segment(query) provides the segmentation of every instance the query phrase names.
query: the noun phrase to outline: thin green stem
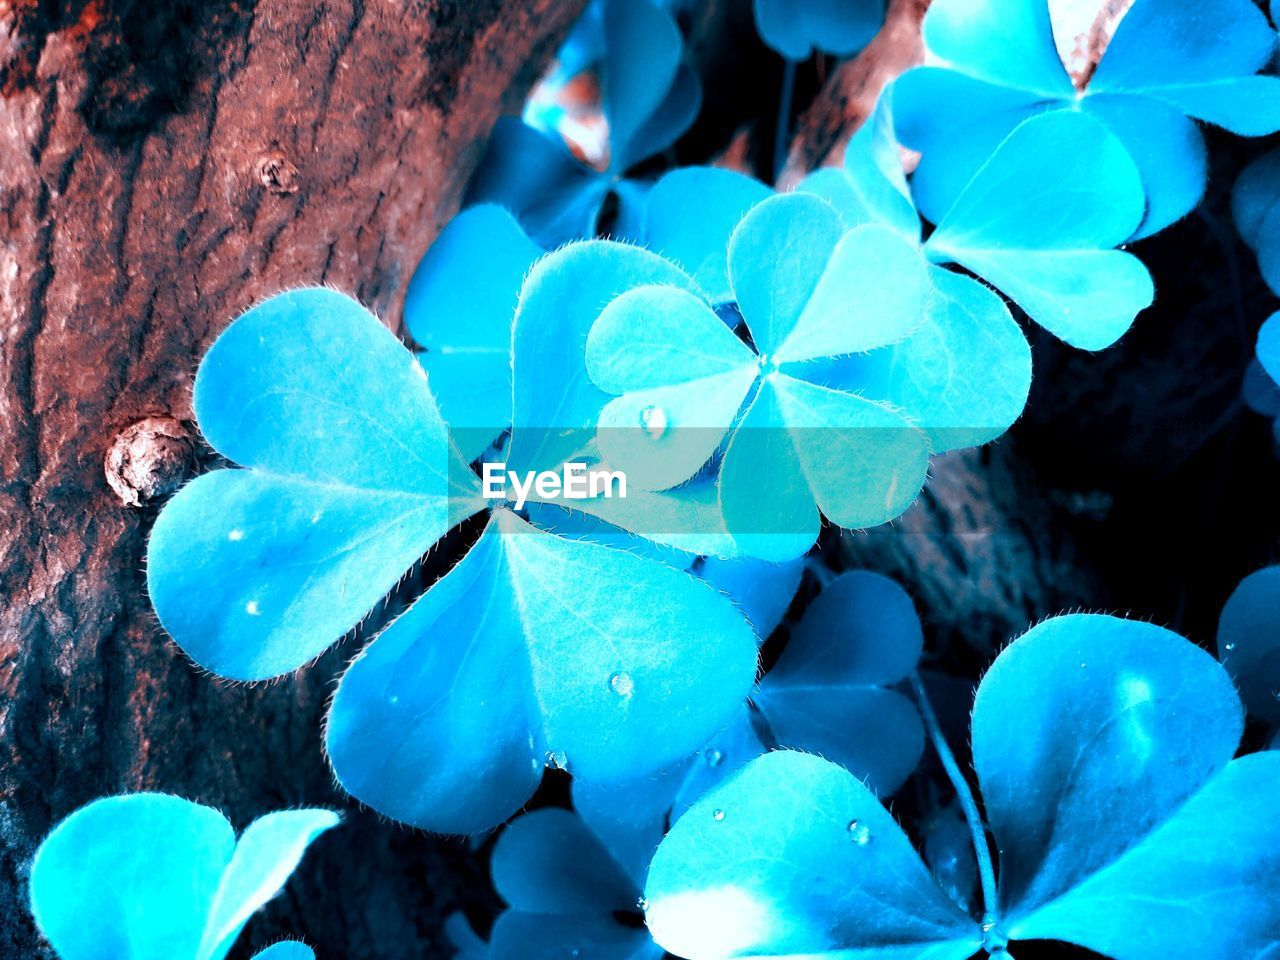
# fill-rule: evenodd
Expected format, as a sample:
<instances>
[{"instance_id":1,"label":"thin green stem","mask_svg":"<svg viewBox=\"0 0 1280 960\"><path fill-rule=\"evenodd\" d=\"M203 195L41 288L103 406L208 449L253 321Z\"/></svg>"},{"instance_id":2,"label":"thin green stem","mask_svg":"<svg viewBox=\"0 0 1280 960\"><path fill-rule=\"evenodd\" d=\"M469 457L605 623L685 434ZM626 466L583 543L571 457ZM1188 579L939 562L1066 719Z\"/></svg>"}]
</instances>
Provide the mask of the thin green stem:
<instances>
[{"instance_id":1,"label":"thin green stem","mask_svg":"<svg viewBox=\"0 0 1280 960\"><path fill-rule=\"evenodd\" d=\"M794 93L797 63L789 58L784 60L784 69L776 124L773 157L774 177L775 184L785 165L787 144L791 126L791 110Z\"/></svg>"},{"instance_id":2,"label":"thin green stem","mask_svg":"<svg viewBox=\"0 0 1280 960\"><path fill-rule=\"evenodd\" d=\"M946 773L954 788L970 830L979 872L983 901L983 933L992 931L997 921L997 900L995 876L984 824L979 813L973 793L959 766L943 733L921 678L918 673L912 673L911 682L924 724ZM1003 951L1003 943L997 947Z\"/></svg>"}]
</instances>

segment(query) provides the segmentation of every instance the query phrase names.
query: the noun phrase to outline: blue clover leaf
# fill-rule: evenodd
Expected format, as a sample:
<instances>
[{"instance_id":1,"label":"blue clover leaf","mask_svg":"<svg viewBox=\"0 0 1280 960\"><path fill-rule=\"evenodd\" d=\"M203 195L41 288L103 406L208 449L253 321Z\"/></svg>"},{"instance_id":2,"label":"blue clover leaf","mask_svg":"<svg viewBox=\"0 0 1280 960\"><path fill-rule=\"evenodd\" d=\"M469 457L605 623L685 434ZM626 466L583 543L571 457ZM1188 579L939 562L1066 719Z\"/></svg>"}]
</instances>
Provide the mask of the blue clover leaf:
<instances>
[{"instance_id":1,"label":"blue clover leaf","mask_svg":"<svg viewBox=\"0 0 1280 960\"><path fill-rule=\"evenodd\" d=\"M781 750L756 760L697 802L663 840L650 868L646 889L650 932L666 949L690 960L730 955L965 958L983 947L998 953L1016 939L1060 939L1121 960L1191 953L1212 959L1267 955L1280 928L1280 828L1271 810L1280 784L1280 756L1270 751L1232 759L1243 731L1242 710L1227 674L1214 659L1168 630L1141 622L1084 614L1056 617L1033 628L1003 651L979 686L972 721L974 763L999 863L998 888L981 921L965 915L931 877L900 827L861 782L837 765L810 755Z\"/></svg>"},{"instance_id":2,"label":"blue clover leaf","mask_svg":"<svg viewBox=\"0 0 1280 960\"><path fill-rule=\"evenodd\" d=\"M773 191L758 180L732 170L709 167L683 167L668 172L656 181L646 196L639 243L682 268L714 306L732 301L733 293L728 274L728 248L733 231L752 207L772 195Z\"/></svg>"},{"instance_id":3,"label":"blue clover leaf","mask_svg":"<svg viewBox=\"0 0 1280 960\"><path fill-rule=\"evenodd\" d=\"M565 809L546 808L518 817L499 837L491 857L491 873L495 888L510 908L496 921L490 941L490 956L496 960L523 960L528 957L562 958L575 955L617 958L660 958L663 954L642 927L621 925L613 914L639 912L639 883L621 867L581 817Z\"/></svg>"},{"instance_id":4,"label":"blue clover leaf","mask_svg":"<svg viewBox=\"0 0 1280 960\"><path fill-rule=\"evenodd\" d=\"M753 700L766 719L778 745L810 751L836 762L859 776L881 797L896 791L915 768L923 752L924 733L918 712L910 699L887 687L906 678L916 667L923 647L922 631L912 601L897 583L876 574L860 571L844 573L826 585L793 629L782 655L761 681Z\"/></svg>"},{"instance_id":5,"label":"blue clover leaf","mask_svg":"<svg viewBox=\"0 0 1280 960\"><path fill-rule=\"evenodd\" d=\"M755 630L759 641L765 641L781 623L794 599L804 574L804 562L802 558L776 563L745 557L728 559L709 556L699 558L688 568L698 577L732 599Z\"/></svg>"},{"instance_id":6,"label":"blue clover leaf","mask_svg":"<svg viewBox=\"0 0 1280 960\"><path fill-rule=\"evenodd\" d=\"M357 302L331 290L316 288L283 293L246 312L217 339L200 364L194 387L195 415L210 446L244 469L218 470L197 477L165 505L153 528L148 551L148 589L161 623L193 660L223 677L255 681L287 673L309 662L356 625L438 539L466 515L479 490L478 481L454 451L421 367L400 342Z\"/></svg>"},{"instance_id":7,"label":"blue clover leaf","mask_svg":"<svg viewBox=\"0 0 1280 960\"><path fill-rule=\"evenodd\" d=\"M218 811L171 795L142 793L105 798L86 805L63 820L41 844L30 871L31 906L39 929L64 960L223 960L251 916L280 891L315 838L338 823L337 815L327 810L307 809L274 813L255 820L237 840L234 829ZM302 944L278 944L258 955L271 960L302 960L312 955Z\"/></svg>"},{"instance_id":8,"label":"blue clover leaf","mask_svg":"<svg viewBox=\"0 0 1280 960\"><path fill-rule=\"evenodd\" d=\"M508 510L498 510L477 545L418 602L365 649L341 680L329 717L326 746L337 777L347 792L398 820L449 833L473 833L502 821L534 794L545 764L567 769L583 780L617 780L666 766L697 749L710 733L726 725L755 679L755 635L731 602L688 574L622 550L570 540L537 530Z\"/></svg>"},{"instance_id":9,"label":"blue clover leaf","mask_svg":"<svg viewBox=\"0 0 1280 960\"><path fill-rule=\"evenodd\" d=\"M616 190L624 222L634 216L633 208L640 195L622 178L634 165L670 147L695 119L702 100L697 73L682 63L683 41L671 13L649 0L602 0L600 53L597 68L601 77L604 115L609 129L609 156L606 168L599 171L577 160L560 140L514 118L503 118L495 128L489 148L470 185L466 203L498 203L514 212L536 243L549 249L570 240L594 236L602 204Z\"/></svg>"},{"instance_id":10,"label":"blue clover leaf","mask_svg":"<svg viewBox=\"0 0 1280 960\"><path fill-rule=\"evenodd\" d=\"M1062 340L1081 349L1096 350L1113 344L1132 324L1135 316L1152 302L1154 291L1149 273L1135 255L1111 248L1124 242L1142 218L1144 199L1138 172L1121 143L1104 126L1086 114L1055 111L1024 120L992 151L942 216L923 249L933 265L957 264L1003 292L1032 318ZM871 119L850 142L843 171L828 170L809 176L799 188L825 197L840 210L847 226L878 221L918 239L919 221L906 186L892 128L889 102L883 99ZM956 292L943 300L982 311L981 296L953 283ZM1024 389L1009 389L1007 409L1026 400ZM1011 330L1003 336L1012 361L1014 338ZM1005 363L1007 369L1021 373L1022 363ZM1020 376L1009 387L1023 387Z\"/></svg>"},{"instance_id":11,"label":"blue clover leaf","mask_svg":"<svg viewBox=\"0 0 1280 960\"><path fill-rule=\"evenodd\" d=\"M311 948L297 941L283 941L272 945L255 955L254 960L315 960L315 953Z\"/></svg>"},{"instance_id":12,"label":"blue clover leaf","mask_svg":"<svg viewBox=\"0 0 1280 960\"><path fill-rule=\"evenodd\" d=\"M753 9L757 30L766 44L789 60L802 61L816 51L842 56L849 56L864 47L878 32L884 16L884 3L880 0L858 0L852 3L839 0L802 0L798 2L782 0L754 0Z\"/></svg>"},{"instance_id":13,"label":"blue clover leaf","mask_svg":"<svg viewBox=\"0 0 1280 960\"><path fill-rule=\"evenodd\" d=\"M1218 626L1217 647L1220 660L1235 681L1249 712L1273 725L1280 725L1280 566L1272 566L1254 572L1242 580L1224 606Z\"/></svg>"},{"instance_id":14,"label":"blue clover leaf","mask_svg":"<svg viewBox=\"0 0 1280 960\"><path fill-rule=\"evenodd\" d=\"M1256 350L1258 362L1273 382L1280 383L1280 312L1271 315L1263 324L1258 333Z\"/></svg>"},{"instance_id":15,"label":"blue clover leaf","mask_svg":"<svg viewBox=\"0 0 1280 960\"><path fill-rule=\"evenodd\" d=\"M1280 80L1256 74L1271 62L1276 37L1264 14L1250 0L1219 0L1208 5L1190 0L1138 0L1124 16L1091 79L1077 92L1056 51L1048 4L1040 0L943 0L931 6L923 22L926 49L945 65L917 67L894 83L895 116L902 142L923 154L912 185L923 214L936 223L993 150L1025 118L1046 111L1081 111L1100 121L1121 141L1140 172L1147 199L1145 216L1133 236L1149 236L1187 214L1199 201L1206 179L1205 147L1195 120L1219 125L1239 135L1258 136L1280 130ZM1073 144L1062 140L1060 152L1069 154Z\"/></svg>"},{"instance_id":16,"label":"blue clover leaf","mask_svg":"<svg viewBox=\"0 0 1280 960\"><path fill-rule=\"evenodd\" d=\"M523 280L543 250L530 240L514 218L500 206L480 205L463 211L450 221L417 267L406 294L404 317L408 332L425 350L417 356L428 375L433 395L463 457L470 462L480 456L511 423L511 341L513 321Z\"/></svg>"},{"instance_id":17,"label":"blue clover leaf","mask_svg":"<svg viewBox=\"0 0 1280 960\"><path fill-rule=\"evenodd\" d=\"M1252 161L1240 174L1233 189L1232 198L1233 218L1242 239L1255 251L1259 268L1263 278L1274 293L1280 291L1280 150L1273 150Z\"/></svg>"},{"instance_id":18,"label":"blue clover leaf","mask_svg":"<svg viewBox=\"0 0 1280 960\"><path fill-rule=\"evenodd\" d=\"M660 774L619 784L573 782L572 797L576 813L561 809L541 809L515 819L500 835L492 853L491 872L495 888L511 908L495 922L489 955L500 960L523 960L531 954L538 957L595 956L614 958L658 958L664 954L644 929L618 920L619 916L636 915L643 909L640 900L648 865L671 819L679 816L699 795L765 750L754 730L744 709L728 730L714 738L699 754Z\"/></svg>"},{"instance_id":19,"label":"blue clover leaf","mask_svg":"<svg viewBox=\"0 0 1280 960\"><path fill-rule=\"evenodd\" d=\"M1264 416L1275 418L1280 417L1280 312L1270 316L1261 326L1257 339L1256 356L1245 369L1242 386L1242 400L1251 410ZM1272 431L1277 443L1280 444L1280 419L1273 420Z\"/></svg>"},{"instance_id":20,"label":"blue clover leaf","mask_svg":"<svg viewBox=\"0 0 1280 960\"><path fill-rule=\"evenodd\" d=\"M625 470L630 481L641 489L668 490L693 478L725 444L718 484L719 505L728 529L745 551L769 559L788 559L805 551L817 535L819 509L841 526L868 526L890 519L905 510L923 484L928 457L926 436L896 409L856 393L805 380L806 365L815 360L869 350L902 340L920 323L930 284L920 252L892 231L871 224L845 232L834 208L814 196L795 194L769 198L752 209L734 231L727 258L735 302L754 341L754 348L738 340L705 300L687 288L652 284L630 290L610 301L592 325L586 347L586 368L597 390L615 396L600 412L596 440L603 461ZM758 491L768 505L760 510Z\"/></svg>"},{"instance_id":21,"label":"blue clover leaf","mask_svg":"<svg viewBox=\"0 0 1280 960\"><path fill-rule=\"evenodd\" d=\"M873 573L849 572L829 582L793 628L781 657L762 679L752 699L756 710L743 710L728 729L710 741L696 757L688 758L661 774L605 786L574 783L575 806L630 874L642 878L666 822L678 818L696 799L738 767L765 752L767 744L811 751L842 763L882 796L894 792L917 766L923 747L923 729L914 704L886 686L902 679L915 668L922 646L920 625L911 601L898 585Z\"/></svg>"},{"instance_id":22,"label":"blue clover leaf","mask_svg":"<svg viewBox=\"0 0 1280 960\"><path fill-rule=\"evenodd\" d=\"M583 777L627 777L669 765L727 724L753 685L757 659L755 634L730 600L685 572L645 557L540 531L499 503L473 551L371 645L344 675L329 716L327 742L338 779L360 798L393 816L431 829L470 832L498 824L531 796L545 764L570 765ZM161 512L149 547L149 586L162 623L195 661L227 677L260 679L298 668L348 631L451 526L486 507L477 477L454 450L420 365L375 318L352 300L330 290L300 290L274 298L243 315L213 344L196 377L196 416L214 446L244 468L214 471L190 483Z\"/></svg>"}]
</instances>

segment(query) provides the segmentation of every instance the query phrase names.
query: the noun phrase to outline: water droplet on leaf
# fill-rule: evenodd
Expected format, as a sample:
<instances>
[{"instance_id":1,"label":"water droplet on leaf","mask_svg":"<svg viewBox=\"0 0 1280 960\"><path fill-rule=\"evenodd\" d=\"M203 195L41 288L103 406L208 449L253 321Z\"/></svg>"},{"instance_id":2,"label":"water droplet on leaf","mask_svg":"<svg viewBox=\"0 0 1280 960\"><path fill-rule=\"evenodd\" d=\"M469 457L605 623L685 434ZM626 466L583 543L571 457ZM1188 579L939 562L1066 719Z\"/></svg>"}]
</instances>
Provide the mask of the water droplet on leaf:
<instances>
[{"instance_id":1,"label":"water droplet on leaf","mask_svg":"<svg viewBox=\"0 0 1280 960\"><path fill-rule=\"evenodd\" d=\"M624 698L630 697L634 690L634 680L626 672L620 672L612 675L609 680L609 685L612 691L617 695Z\"/></svg>"},{"instance_id":2,"label":"water droplet on leaf","mask_svg":"<svg viewBox=\"0 0 1280 960\"><path fill-rule=\"evenodd\" d=\"M553 769L567 770L567 755L562 751L547 751L545 755L545 765Z\"/></svg>"},{"instance_id":3,"label":"water droplet on leaf","mask_svg":"<svg viewBox=\"0 0 1280 960\"><path fill-rule=\"evenodd\" d=\"M639 411L639 423L641 428L654 440L660 439L665 433L668 425L667 417L663 408L653 405L647 405Z\"/></svg>"},{"instance_id":4,"label":"water droplet on leaf","mask_svg":"<svg viewBox=\"0 0 1280 960\"><path fill-rule=\"evenodd\" d=\"M245 610L248 615L253 616L258 616L261 612L258 601L254 600L251 600L246 603Z\"/></svg>"},{"instance_id":5,"label":"water droplet on leaf","mask_svg":"<svg viewBox=\"0 0 1280 960\"><path fill-rule=\"evenodd\" d=\"M705 754L705 761L708 766L714 768L719 766L723 760L723 753L717 749L712 749Z\"/></svg>"},{"instance_id":6,"label":"water droplet on leaf","mask_svg":"<svg viewBox=\"0 0 1280 960\"><path fill-rule=\"evenodd\" d=\"M243 530L237 528L229 531L227 538L229 541L236 542L243 540L245 535Z\"/></svg>"},{"instance_id":7,"label":"water droplet on leaf","mask_svg":"<svg viewBox=\"0 0 1280 960\"><path fill-rule=\"evenodd\" d=\"M869 827L860 823L857 819L849 821L847 829L851 839L856 844L860 846L865 846L870 843L872 839L872 835Z\"/></svg>"},{"instance_id":8,"label":"water droplet on leaf","mask_svg":"<svg viewBox=\"0 0 1280 960\"><path fill-rule=\"evenodd\" d=\"M713 811L712 817L714 821L719 822L723 821L725 817L725 812L721 809L717 809Z\"/></svg>"}]
</instances>

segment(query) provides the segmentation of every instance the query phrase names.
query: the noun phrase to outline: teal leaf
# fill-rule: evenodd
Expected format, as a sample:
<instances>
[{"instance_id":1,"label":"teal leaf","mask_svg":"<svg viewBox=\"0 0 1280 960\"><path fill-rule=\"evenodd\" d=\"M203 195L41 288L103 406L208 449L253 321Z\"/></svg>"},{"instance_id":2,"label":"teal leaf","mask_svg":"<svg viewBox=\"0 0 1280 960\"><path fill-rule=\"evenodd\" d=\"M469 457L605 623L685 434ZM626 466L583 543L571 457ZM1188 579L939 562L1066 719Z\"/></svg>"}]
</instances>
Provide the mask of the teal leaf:
<instances>
[{"instance_id":1,"label":"teal leaf","mask_svg":"<svg viewBox=\"0 0 1280 960\"><path fill-rule=\"evenodd\" d=\"M673 170L659 178L646 198L642 239L644 245L680 266L690 275L713 305L733 300L728 277L727 251L732 232L751 207L770 196L773 192L759 181L731 170L709 167L685 167ZM697 209L697 216L691 216L689 211Z\"/></svg>"},{"instance_id":2,"label":"teal leaf","mask_svg":"<svg viewBox=\"0 0 1280 960\"><path fill-rule=\"evenodd\" d=\"M935 261L959 263L1003 290L1036 321L1073 346L1094 350L1109 346L1128 329L1137 313L1151 303L1155 290L1146 268L1132 254L1110 249L1130 235L1143 217L1144 199L1138 172L1126 151L1102 124L1082 115L1054 111L1028 120L1015 129L976 175L938 225L925 248ZM1069 152L1062 149L1064 141L1073 144Z\"/></svg>"},{"instance_id":3,"label":"teal leaf","mask_svg":"<svg viewBox=\"0 0 1280 960\"><path fill-rule=\"evenodd\" d=\"M1040 0L1017 2L1013 0L944 0L930 7L923 26L924 40L929 51L948 63L951 70L973 79L1030 94L1042 99L1074 96L1074 88L1056 52L1049 6Z\"/></svg>"},{"instance_id":4,"label":"teal leaf","mask_svg":"<svg viewBox=\"0 0 1280 960\"><path fill-rule=\"evenodd\" d=\"M512 470L553 469L579 453L593 437L600 411L610 398L588 379L585 360L588 331L604 307L616 297L636 287L657 284L693 291L693 282L675 266L652 253L628 245L606 241L592 241L565 246L540 260L531 272L522 291L513 334L514 431L506 462Z\"/></svg>"},{"instance_id":5,"label":"teal leaf","mask_svg":"<svg viewBox=\"0 0 1280 960\"><path fill-rule=\"evenodd\" d=\"M1259 331L1256 351L1258 360L1265 371L1276 383L1280 383L1280 312L1271 315L1263 324Z\"/></svg>"},{"instance_id":6,"label":"teal leaf","mask_svg":"<svg viewBox=\"0 0 1280 960\"><path fill-rule=\"evenodd\" d=\"M288 878L296 869L307 849L318 836L338 823L338 816L327 810L305 809L272 813L257 819L244 831L224 872L207 921L199 955L202 960L214 960L225 956L251 916L281 890Z\"/></svg>"},{"instance_id":7,"label":"teal leaf","mask_svg":"<svg viewBox=\"0 0 1280 960\"><path fill-rule=\"evenodd\" d=\"M800 194L774 196L754 206L733 233L728 252L728 270L735 301L750 330L757 352L764 357L773 354L795 327L826 272L832 254L845 232L835 208L816 197Z\"/></svg>"},{"instance_id":8,"label":"teal leaf","mask_svg":"<svg viewBox=\"0 0 1280 960\"><path fill-rule=\"evenodd\" d=\"M884 350L844 360L832 367L822 379L831 386L860 389L906 411L912 422L925 432L933 454L980 445L1000 437L1020 417L1028 397L1032 375L1032 355L1027 340L1000 297L989 288L974 279L939 268L933 268L934 294L921 327L908 339Z\"/></svg>"},{"instance_id":9,"label":"teal leaf","mask_svg":"<svg viewBox=\"0 0 1280 960\"><path fill-rule=\"evenodd\" d=\"M878 31L884 16L884 0L791 0L752 0L757 30L766 44L792 62L804 60L816 51L843 57L851 55L866 46Z\"/></svg>"},{"instance_id":10,"label":"teal leaf","mask_svg":"<svg viewBox=\"0 0 1280 960\"><path fill-rule=\"evenodd\" d=\"M1254 572L1242 580L1224 606L1218 625L1217 648L1220 660L1233 679L1249 712L1275 726L1280 726L1280 566L1270 566Z\"/></svg>"},{"instance_id":11,"label":"teal leaf","mask_svg":"<svg viewBox=\"0 0 1280 960\"><path fill-rule=\"evenodd\" d=\"M654 856L645 890L649 930L658 943L675 955L693 960L732 957L834 956L851 960L889 960L906 956L928 960L965 960L981 946L978 924L965 916L937 887L904 834L866 786L839 766L811 755L781 750L758 758L698 801L674 825Z\"/></svg>"},{"instance_id":12,"label":"teal leaf","mask_svg":"<svg viewBox=\"0 0 1280 960\"><path fill-rule=\"evenodd\" d=\"M1035 627L1003 652L980 685L973 714L973 755L989 821L1000 851L1000 912L1010 937L1064 939L1122 960L1194 949L1197 955L1223 958L1257 954L1280 920L1267 886L1275 876L1276 825L1254 798L1280 788L1280 758L1248 757L1232 762L1242 730L1242 710L1227 674L1211 657L1168 630L1149 624L1096 615L1058 616ZM1019 737L1008 737L1010 723L1018 724Z\"/></svg>"},{"instance_id":13,"label":"teal leaf","mask_svg":"<svg viewBox=\"0 0 1280 960\"><path fill-rule=\"evenodd\" d=\"M398 820L442 832L471 833L499 824L533 794L545 764L565 768L584 780L618 780L662 768L691 753L730 719L753 684L756 669L755 636L732 603L686 573L631 553L542 533L507 511L499 510L479 542L458 565L364 651L342 679L330 715L326 742L338 780L351 794Z\"/></svg>"},{"instance_id":14,"label":"teal leaf","mask_svg":"<svg viewBox=\"0 0 1280 960\"><path fill-rule=\"evenodd\" d=\"M421 367L393 335L355 301L327 289L313 288L278 295L244 314L219 337L201 363L195 382L195 415L210 445L245 469L217 470L195 479L166 505L153 529L148 552L147 584L161 624L198 664L223 676L252 681L286 673L308 662L355 626L430 546L473 508L479 484L454 451Z\"/></svg>"},{"instance_id":15,"label":"teal leaf","mask_svg":"<svg viewBox=\"0 0 1280 960\"><path fill-rule=\"evenodd\" d=\"M295 940L287 940L274 943L259 954L253 955L253 960L316 960L315 951L304 943L299 943Z\"/></svg>"},{"instance_id":16,"label":"teal leaf","mask_svg":"<svg viewBox=\"0 0 1280 960\"><path fill-rule=\"evenodd\" d=\"M315 960L314 951L306 945L296 941L283 941L270 946L256 954L253 960Z\"/></svg>"},{"instance_id":17,"label":"teal leaf","mask_svg":"<svg viewBox=\"0 0 1280 960\"><path fill-rule=\"evenodd\" d=\"M143 793L101 799L79 809L60 823L41 844L31 869L31 904L39 928L63 960L223 960L248 918L280 890L313 839L339 822L335 813L319 810L302 810L269 815L251 825L238 842L231 826L219 812L173 796Z\"/></svg>"},{"instance_id":18,"label":"teal leaf","mask_svg":"<svg viewBox=\"0 0 1280 960\"><path fill-rule=\"evenodd\" d=\"M639 889L577 814L564 809L546 808L522 815L504 829L494 847L490 863L491 875L496 891L512 909L535 914L603 914L636 909Z\"/></svg>"},{"instance_id":19,"label":"teal leaf","mask_svg":"<svg viewBox=\"0 0 1280 960\"><path fill-rule=\"evenodd\" d=\"M979 686L973 713L973 757L998 864L999 889L981 924L960 914L930 877L898 827L865 787L840 767L808 755L784 752L765 755L707 795L677 822L655 855L646 886L650 930L660 944L684 957L771 956L899 957L966 957L980 947L999 955L1010 939L1067 941L1118 960L1191 954L1216 960L1271 954L1280 924L1280 827L1272 809L1280 781L1280 755L1271 750L1234 759L1242 729L1242 711L1226 672L1210 656L1170 631L1147 623L1083 614L1058 617L1037 625L1002 652Z\"/></svg>"},{"instance_id":20,"label":"teal leaf","mask_svg":"<svg viewBox=\"0 0 1280 960\"><path fill-rule=\"evenodd\" d=\"M774 395L809 493L826 518L845 528L862 528L883 524L902 514L918 495L927 477L929 450L926 436L901 414L885 404L781 374L763 386L762 394Z\"/></svg>"},{"instance_id":21,"label":"teal leaf","mask_svg":"<svg viewBox=\"0 0 1280 960\"><path fill-rule=\"evenodd\" d=\"M1280 79L1255 74L1269 65L1275 50L1275 34L1263 13L1249 0L1227 0L1207 6L1190 0L1140 0L1125 13L1095 71L1078 94L1062 68L1054 43L1047 2L945 0L932 4L924 21L925 46L940 65L916 69L899 81L894 111L904 143L925 153L912 182L920 208L935 221L948 208L1000 140L1028 115L1045 108L1087 113L1104 122L1125 145L1139 169L1148 201L1146 214L1134 237L1149 236L1191 211L1203 191L1205 176L1203 141L1191 118L1215 124L1242 135L1257 136L1280 130ZM1064 140L1061 153L1070 154L1072 145Z\"/></svg>"},{"instance_id":22,"label":"teal leaf","mask_svg":"<svg viewBox=\"0 0 1280 960\"><path fill-rule=\"evenodd\" d=\"M462 211L448 224L421 261L410 282L404 306L405 323L414 340L425 348L419 356L442 416L451 429L465 460L475 460L511 423L511 336L512 324L523 279L543 251L528 238L516 220L499 206L483 205Z\"/></svg>"},{"instance_id":23,"label":"teal leaf","mask_svg":"<svg viewBox=\"0 0 1280 960\"><path fill-rule=\"evenodd\" d=\"M1280 290L1280 149L1265 154L1248 165L1240 175L1233 190L1232 206L1235 222L1242 238L1256 252L1259 270L1272 291ZM1279 363L1272 369L1280 369Z\"/></svg>"},{"instance_id":24,"label":"teal leaf","mask_svg":"<svg viewBox=\"0 0 1280 960\"><path fill-rule=\"evenodd\" d=\"M804 563L801 557L777 564L748 557L730 559L707 556L699 559L691 569L701 579L733 599L755 629L757 636L762 642L769 637L782 621L795 596L803 577Z\"/></svg>"},{"instance_id":25,"label":"teal leaf","mask_svg":"<svg viewBox=\"0 0 1280 960\"><path fill-rule=\"evenodd\" d=\"M864 781L880 797L894 792L917 766L924 747L924 732L914 704L902 694L886 688L906 678L915 669L922 650L921 626L910 599L895 582L869 572L847 572L826 585L793 629L783 654L761 682L754 699L780 746L812 752L840 764Z\"/></svg>"},{"instance_id":26,"label":"teal leaf","mask_svg":"<svg viewBox=\"0 0 1280 960\"><path fill-rule=\"evenodd\" d=\"M618 395L600 413L596 440L604 462L625 467L629 485L657 491L681 484L698 472L720 445L757 376L756 357L697 296L678 288L649 286L633 289L610 302L593 325L587 342L586 360L589 377L605 392Z\"/></svg>"}]
</instances>

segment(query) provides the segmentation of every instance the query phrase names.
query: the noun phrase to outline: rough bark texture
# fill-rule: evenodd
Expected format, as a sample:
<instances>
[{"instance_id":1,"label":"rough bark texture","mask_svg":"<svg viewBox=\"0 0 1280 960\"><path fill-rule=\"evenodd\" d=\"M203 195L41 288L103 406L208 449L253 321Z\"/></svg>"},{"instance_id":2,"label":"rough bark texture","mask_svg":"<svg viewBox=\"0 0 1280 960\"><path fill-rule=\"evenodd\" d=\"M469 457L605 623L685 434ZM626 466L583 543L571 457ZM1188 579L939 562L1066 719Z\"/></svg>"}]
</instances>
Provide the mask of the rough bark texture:
<instances>
[{"instance_id":1,"label":"rough bark texture","mask_svg":"<svg viewBox=\"0 0 1280 960\"><path fill-rule=\"evenodd\" d=\"M190 380L201 351L235 314L282 287L324 282L355 294L384 315L394 310L413 266L454 208L496 114L529 84L583 4L578 0L477 0L22 0L0 4L0 515L0 862L0 957L48 957L26 915L24 881L33 847L56 820L98 795L128 790L172 790L225 809L239 826L266 809L306 803L348 806L348 824L318 843L297 883L251 930L241 951L292 929L337 958L443 956L439 921L460 895L485 897L465 846L399 830L351 808L333 788L321 752L320 717L335 674L356 647L351 641L302 674L265 687L227 686L197 672L153 624L140 573L155 498L188 476L194 449L189 404Z\"/></svg>"}]
</instances>

